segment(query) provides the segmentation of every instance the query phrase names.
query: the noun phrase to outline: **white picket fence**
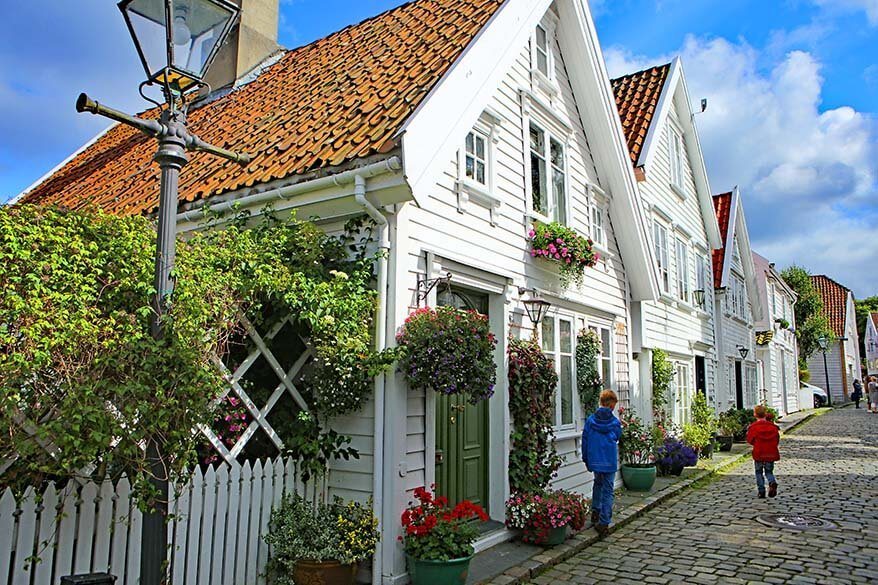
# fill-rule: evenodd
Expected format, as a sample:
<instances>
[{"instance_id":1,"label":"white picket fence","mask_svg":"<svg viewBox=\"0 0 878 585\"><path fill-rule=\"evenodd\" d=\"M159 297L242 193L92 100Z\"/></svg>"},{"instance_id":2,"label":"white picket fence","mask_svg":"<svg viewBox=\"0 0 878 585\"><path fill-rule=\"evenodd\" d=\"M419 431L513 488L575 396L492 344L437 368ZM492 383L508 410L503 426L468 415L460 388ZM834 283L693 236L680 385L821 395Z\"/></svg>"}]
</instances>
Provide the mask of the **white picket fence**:
<instances>
[{"instance_id":1,"label":"white picket fence","mask_svg":"<svg viewBox=\"0 0 878 585\"><path fill-rule=\"evenodd\" d=\"M30 487L18 502L8 488L0 498L0 584L5 579L9 585L57 585L63 575L96 572L108 572L117 576L116 585L137 585L139 575L141 516L132 499L130 482L124 478L114 484L110 483L77 485L58 491L51 485L39 495ZM206 473L197 470L186 487L179 492L173 491L169 509L174 514L168 528L171 563L171 585L247 585L264 583L263 575L270 551L264 540L272 507L277 505L285 493L301 490L292 460L279 458L270 461L210 467Z\"/></svg>"}]
</instances>

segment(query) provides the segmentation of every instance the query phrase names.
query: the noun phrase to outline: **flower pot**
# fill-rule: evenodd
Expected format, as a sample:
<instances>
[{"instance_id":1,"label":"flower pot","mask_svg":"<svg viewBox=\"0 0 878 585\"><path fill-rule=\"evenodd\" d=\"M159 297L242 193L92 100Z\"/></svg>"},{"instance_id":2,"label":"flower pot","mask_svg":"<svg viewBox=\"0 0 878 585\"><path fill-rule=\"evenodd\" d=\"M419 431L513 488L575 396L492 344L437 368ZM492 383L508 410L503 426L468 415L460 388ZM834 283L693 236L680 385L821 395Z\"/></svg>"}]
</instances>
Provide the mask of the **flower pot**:
<instances>
[{"instance_id":1,"label":"flower pot","mask_svg":"<svg viewBox=\"0 0 878 585\"><path fill-rule=\"evenodd\" d=\"M713 444L712 442L700 449L699 456L702 459L711 459L713 455Z\"/></svg>"},{"instance_id":2,"label":"flower pot","mask_svg":"<svg viewBox=\"0 0 878 585\"><path fill-rule=\"evenodd\" d=\"M545 539L541 544L544 546L556 546L564 543L567 537L568 530L568 526L567 525L555 528L550 528Z\"/></svg>"},{"instance_id":3,"label":"flower pot","mask_svg":"<svg viewBox=\"0 0 878 585\"><path fill-rule=\"evenodd\" d=\"M727 452L731 451L733 445L734 439L732 436L718 436L717 440L720 452Z\"/></svg>"},{"instance_id":4,"label":"flower pot","mask_svg":"<svg viewBox=\"0 0 878 585\"><path fill-rule=\"evenodd\" d=\"M655 482L657 471L655 465L641 465L635 466L623 464L621 469L624 486L632 491L650 491Z\"/></svg>"},{"instance_id":5,"label":"flower pot","mask_svg":"<svg viewBox=\"0 0 878 585\"><path fill-rule=\"evenodd\" d=\"M468 575L469 566L472 556L444 561L423 560L407 555L409 574L412 585L465 585Z\"/></svg>"},{"instance_id":6,"label":"flower pot","mask_svg":"<svg viewBox=\"0 0 878 585\"><path fill-rule=\"evenodd\" d=\"M309 585L353 585L357 567L357 564L342 564L337 561L324 561L298 560L293 571L293 582Z\"/></svg>"}]
</instances>

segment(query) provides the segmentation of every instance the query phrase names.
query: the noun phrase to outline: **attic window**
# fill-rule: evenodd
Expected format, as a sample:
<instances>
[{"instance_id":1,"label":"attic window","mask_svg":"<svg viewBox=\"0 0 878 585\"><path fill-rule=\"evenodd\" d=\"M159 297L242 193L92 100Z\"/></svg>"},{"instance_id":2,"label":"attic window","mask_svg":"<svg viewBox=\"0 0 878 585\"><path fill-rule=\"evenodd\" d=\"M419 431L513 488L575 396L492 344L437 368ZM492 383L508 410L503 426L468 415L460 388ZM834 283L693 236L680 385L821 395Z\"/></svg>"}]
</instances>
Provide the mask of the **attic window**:
<instances>
[{"instance_id":1,"label":"attic window","mask_svg":"<svg viewBox=\"0 0 878 585\"><path fill-rule=\"evenodd\" d=\"M681 190L683 189L683 142L681 134L675 129L669 127L668 137L669 141L670 171L671 185Z\"/></svg>"},{"instance_id":2,"label":"attic window","mask_svg":"<svg viewBox=\"0 0 878 585\"><path fill-rule=\"evenodd\" d=\"M456 183L456 189L458 197L458 212L465 213L470 200L489 210L489 220L492 226L496 224L496 211L501 207L501 200L494 194L495 148L499 139L498 132L501 122L499 116L492 110L485 110L473 128L467 134L458 152L458 175Z\"/></svg>"},{"instance_id":3,"label":"attic window","mask_svg":"<svg viewBox=\"0 0 878 585\"><path fill-rule=\"evenodd\" d=\"M535 34L535 45L536 69L547 78L550 78L549 57L549 51L548 32L542 25L537 24Z\"/></svg>"}]
</instances>

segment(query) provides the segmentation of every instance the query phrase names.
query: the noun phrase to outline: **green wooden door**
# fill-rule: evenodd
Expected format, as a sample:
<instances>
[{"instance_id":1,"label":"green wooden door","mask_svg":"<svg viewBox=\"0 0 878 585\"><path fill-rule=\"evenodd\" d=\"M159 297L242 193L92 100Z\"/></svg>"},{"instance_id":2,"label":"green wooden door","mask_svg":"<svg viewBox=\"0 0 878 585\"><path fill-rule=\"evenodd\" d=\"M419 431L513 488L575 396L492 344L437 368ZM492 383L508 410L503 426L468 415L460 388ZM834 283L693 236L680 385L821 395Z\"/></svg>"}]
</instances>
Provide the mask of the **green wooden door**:
<instances>
[{"instance_id":1,"label":"green wooden door","mask_svg":"<svg viewBox=\"0 0 878 585\"><path fill-rule=\"evenodd\" d=\"M464 500L470 500L488 510L488 410L486 400L474 406L468 403L466 397L455 395L451 396L436 394L436 490L438 494L446 496L452 505ZM465 309L473 309L487 315L488 296L452 288L439 294L437 304L454 306Z\"/></svg>"}]
</instances>

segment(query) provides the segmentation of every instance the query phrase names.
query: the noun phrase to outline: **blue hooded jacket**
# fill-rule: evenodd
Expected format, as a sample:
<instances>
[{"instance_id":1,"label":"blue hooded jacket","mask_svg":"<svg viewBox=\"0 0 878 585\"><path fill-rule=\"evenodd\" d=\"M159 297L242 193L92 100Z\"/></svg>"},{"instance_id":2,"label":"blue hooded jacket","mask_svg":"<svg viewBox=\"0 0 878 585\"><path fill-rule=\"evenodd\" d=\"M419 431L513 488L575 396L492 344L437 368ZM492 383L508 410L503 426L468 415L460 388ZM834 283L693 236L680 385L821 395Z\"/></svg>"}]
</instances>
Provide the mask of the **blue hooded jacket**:
<instances>
[{"instance_id":1,"label":"blue hooded jacket","mask_svg":"<svg viewBox=\"0 0 878 585\"><path fill-rule=\"evenodd\" d=\"M615 473L618 468L618 443L622 433L620 421L614 416L611 408L601 407L588 418L584 426L582 437L582 457L589 471L601 473Z\"/></svg>"}]
</instances>

